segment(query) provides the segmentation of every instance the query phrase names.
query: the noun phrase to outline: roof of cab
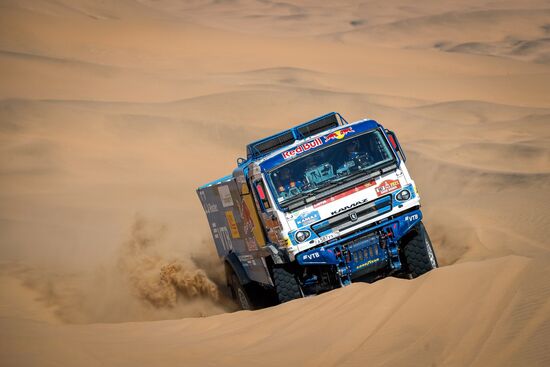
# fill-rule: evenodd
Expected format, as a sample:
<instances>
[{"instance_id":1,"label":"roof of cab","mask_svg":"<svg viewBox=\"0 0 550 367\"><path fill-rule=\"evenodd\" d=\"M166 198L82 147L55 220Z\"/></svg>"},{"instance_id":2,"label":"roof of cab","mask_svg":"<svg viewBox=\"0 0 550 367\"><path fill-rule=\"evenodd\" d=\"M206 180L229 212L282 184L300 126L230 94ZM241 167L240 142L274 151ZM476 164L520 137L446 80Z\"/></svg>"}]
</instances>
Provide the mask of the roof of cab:
<instances>
[{"instance_id":1,"label":"roof of cab","mask_svg":"<svg viewBox=\"0 0 550 367\"><path fill-rule=\"evenodd\" d=\"M342 125L311 136L305 139L297 141L291 145L280 148L256 160L248 160L242 164L254 162L263 166L263 168L268 169L288 160L283 158L282 154L287 151L309 142L314 141L344 128ZM348 123L346 126L355 127L353 126L361 125L361 129L355 133L360 133L382 126L374 120L368 119L363 119L352 123ZM311 150L314 151L320 147L316 147ZM320 145L324 145L325 141ZM293 160L292 158L287 161ZM264 164L270 162L266 165Z\"/></svg>"}]
</instances>

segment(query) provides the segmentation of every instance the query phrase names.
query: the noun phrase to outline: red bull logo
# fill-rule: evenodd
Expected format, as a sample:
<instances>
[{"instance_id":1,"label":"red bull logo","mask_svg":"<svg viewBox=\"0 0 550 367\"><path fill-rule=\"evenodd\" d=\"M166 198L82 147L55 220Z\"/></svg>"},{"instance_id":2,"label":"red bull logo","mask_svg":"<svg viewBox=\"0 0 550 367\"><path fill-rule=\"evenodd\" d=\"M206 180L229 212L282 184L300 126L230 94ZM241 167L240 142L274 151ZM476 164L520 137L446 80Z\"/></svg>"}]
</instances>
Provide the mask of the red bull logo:
<instances>
[{"instance_id":1,"label":"red bull logo","mask_svg":"<svg viewBox=\"0 0 550 367\"><path fill-rule=\"evenodd\" d=\"M334 139L338 139L338 140L342 139L349 133L354 131L352 127L348 127L331 133L327 135L324 137L325 141L325 143L329 141Z\"/></svg>"},{"instance_id":2,"label":"red bull logo","mask_svg":"<svg viewBox=\"0 0 550 367\"><path fill-rule=\"evenodd\" d=\"M313 141L305 143L293 149L283 152L282 155L284 159L288 159L307 151L311 149L319 146L323 144L322 140L319 138L317 138L313 140Z\"/></svg>"}]
</instances>

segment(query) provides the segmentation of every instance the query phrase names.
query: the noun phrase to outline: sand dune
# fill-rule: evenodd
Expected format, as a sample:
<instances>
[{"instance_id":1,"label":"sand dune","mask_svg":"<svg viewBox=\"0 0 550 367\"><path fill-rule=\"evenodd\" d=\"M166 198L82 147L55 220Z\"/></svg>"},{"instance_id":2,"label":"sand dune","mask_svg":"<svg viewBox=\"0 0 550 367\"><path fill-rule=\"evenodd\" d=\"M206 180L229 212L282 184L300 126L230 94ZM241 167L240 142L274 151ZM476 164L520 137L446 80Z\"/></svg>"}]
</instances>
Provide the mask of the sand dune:
<instances>
[{"instance_id":1,"label":"sand dune","mask_svg":"<svg viewBox=\"0 0 550 367\"><path fill-rule=\"evenodd\" d=\"M550 7L547 1L349 1L330 3L314 1L106 1L3 1L0 10L0 359L5 366L38 365L296 365L549 365L550 233L550 76L548 43ZM223 276L195 190L196 186L231 172L246 143L335 109L349 120L372 117L398 133L423 200L425 220L442 267L414 281L390 278L371 284L357 284L329 293L254 312L236 312L223 287Z\"/></svg>"},{"instance_id":2,"label":"sand dune","mask_svg":"<svg viewBox=\"0 0 550 367\"><path fill-rule=\"evenodd\" d=\"M389 278L372 285L358 284L310 299L300 300L271 309L254 312L242 312L199 319L110 325L102 324L65 327L30 321L5 320L4 326L19 331L18 335L10 335L4 351L3 361L15 365L21 356L7 348L25 344L27 352L25 360L30 364L52 365L59 364L98 365L106 363L129 365L233 365L252 362L274 367L285 361L294 365L362 365L366 361L375 365L491 365L546 364L548 355L541 340L547 337L545 329L538 326L548 318L548 302L540 303L541 298L548 298L548 268L522 257L509 256L487 261L482 265L469 263L443 268L413 283ZM50 359L40 358L46 348ZM305 342L308 348L300 348Z\"/></svg>"}]
</instances>

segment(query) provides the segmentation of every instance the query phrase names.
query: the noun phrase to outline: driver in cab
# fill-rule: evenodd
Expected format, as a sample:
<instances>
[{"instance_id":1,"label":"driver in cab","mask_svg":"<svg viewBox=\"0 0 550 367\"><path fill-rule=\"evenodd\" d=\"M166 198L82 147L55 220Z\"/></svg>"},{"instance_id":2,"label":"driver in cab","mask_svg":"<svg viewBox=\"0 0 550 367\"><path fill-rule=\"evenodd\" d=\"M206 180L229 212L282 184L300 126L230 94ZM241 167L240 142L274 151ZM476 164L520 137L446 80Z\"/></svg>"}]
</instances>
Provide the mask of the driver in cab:
<instances>
[{"instance_id":1,"label":"driver in cab","mask_svg":"<svg viewBox=\"0 0 550 367\"><path fill-rule=\"evenodd\" d=\"M369 165L373 158L366 152L361 149L359 141L354 139L345 145L344 161L338 170L338 174L349 174L351 170L361 169L363 165L364 166Z\"/></svg>"},{"instance_id":2,"label":"driver in cab","mask_svg":"<svg viewBox=\"0 0 550 367\"><path fill-rule=\"evenodd\" d=\"M355 159L365 154L364 152L360 151L359 142L355 139L351 141L346 145L346 157L345 162L353 161Z\"/></svg>"},{"instance_id":3,"label":"driver in cab","mask_svg":"<svg viewBox=\"0 0 550 367\"><path fill-rule=\"evenodd\" d=\"M284 167L279 171L278 178L278 187L277 189L279 193L292 193L292 189L299 188L304 185L301 181L297 181L292 178L291 171L289 167Z\"/></svg>"}]
</instances>

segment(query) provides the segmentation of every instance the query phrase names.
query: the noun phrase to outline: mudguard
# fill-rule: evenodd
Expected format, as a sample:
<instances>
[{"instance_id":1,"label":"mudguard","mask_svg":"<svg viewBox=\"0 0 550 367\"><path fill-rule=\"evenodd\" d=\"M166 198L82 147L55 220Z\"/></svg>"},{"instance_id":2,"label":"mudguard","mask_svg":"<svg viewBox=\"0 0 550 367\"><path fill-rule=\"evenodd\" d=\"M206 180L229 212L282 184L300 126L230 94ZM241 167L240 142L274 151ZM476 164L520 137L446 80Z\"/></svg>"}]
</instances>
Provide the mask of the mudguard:
<instances>
[{"instance_id":1,"label":"mudguard","mask_svg":"<svg viewBox=\"0 0 550 367\"><path fill-rule=\"evenodd\" d=\"M245 285L250 283L251 281L243 266L238 257L234 252L230 252L225 258L225 261L228 265L233 271L236 275L241 285Z\"/></svg>"}]
</instances>

